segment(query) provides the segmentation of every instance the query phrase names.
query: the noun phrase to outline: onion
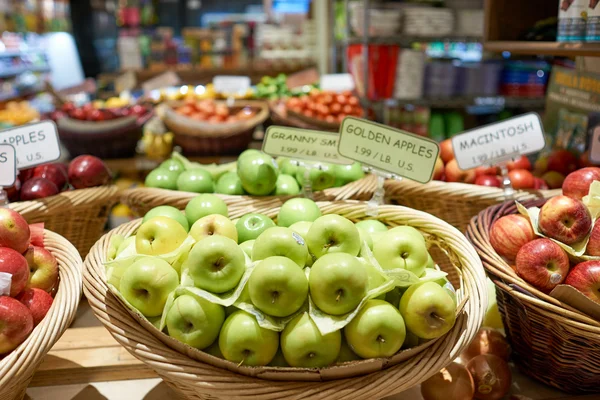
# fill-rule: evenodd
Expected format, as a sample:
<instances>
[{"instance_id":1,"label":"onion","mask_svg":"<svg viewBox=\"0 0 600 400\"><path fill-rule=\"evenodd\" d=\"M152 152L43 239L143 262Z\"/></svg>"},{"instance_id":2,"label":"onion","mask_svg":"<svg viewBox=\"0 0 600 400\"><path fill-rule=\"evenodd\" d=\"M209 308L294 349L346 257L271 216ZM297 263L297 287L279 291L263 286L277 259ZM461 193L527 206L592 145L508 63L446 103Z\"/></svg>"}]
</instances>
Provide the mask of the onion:
<instances>
[{"instance_id":1,"label":"onion","mask_svg":"<svg viewBox=\"0 0 600 400\"><path fill-rule=\"evenodd\" d=\"M472 377L465 367L455 362L453 362L421 384L421 394L425 400L472 400L474 393L474 382Z\"/></svg>"},{"instance_id":2,"label":"onion","mask_svg":"<svg viewBox=\"0 0 600 400\"><path fill-rule=\"evenodd\" d=\"M486 328L481 328L472 341L462 353L461 357L466 363L477 355L486 354L492 354L497 356L508 362L511 349L505 337L500 333L492 329Z\"/></svg>"},{"instance_id":3,"label":"onion","mask_svg":"<svg viewBox=\"0 0 600 400\"><path fill-rule=\"evenodd\" d=\"M492 354L483 354L475 357L470 360L467 365L467 369L470 373L474 381L475 387L475 398L481 400L498 400L503 398L509 390L511 385L511 373L507 362L501 358Z\"/></svg>"}]
</instances>

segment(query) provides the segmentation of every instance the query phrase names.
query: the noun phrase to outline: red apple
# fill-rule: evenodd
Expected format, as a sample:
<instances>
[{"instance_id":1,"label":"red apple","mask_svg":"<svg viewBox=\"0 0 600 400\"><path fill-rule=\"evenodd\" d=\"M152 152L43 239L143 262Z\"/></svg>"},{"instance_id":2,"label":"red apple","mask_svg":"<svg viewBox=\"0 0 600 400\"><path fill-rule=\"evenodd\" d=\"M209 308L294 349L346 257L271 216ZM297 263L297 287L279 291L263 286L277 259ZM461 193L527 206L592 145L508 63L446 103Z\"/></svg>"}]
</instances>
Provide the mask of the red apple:
<instances>
[{"instance_id":1,"label":"red apple","mask_svg":"<svg viewBox=\"0 0 600 400\"><path fill-rule=\"evenodd\" d=\"M564 283L573 287L595 302L600 303L600 260L593 260L580 263L574 266L569 273Z\"/></svg>"},{"instance_id":2,"label":"red apple","mask_svg":"<svg viewBox=\"0 0 600 400\"><path fill-rule=\"evenodd\" d=\"M542 178L547 184L550 189L556 189L561 188L565 179L565 176L559 172L553 171L548 171L542 175Z\"/></svg>"},{"instance_id":3,"label":"red apple","mask_svg":"<svg viewBox=\"0 0 600 400\"><path fill-rule=\"evenodd\" d=\"M526 156L520 156L519 158L514 161L508 161L507 166L508 170L520 169L531 170L532 168L531 162L529 160Z\"/></svg>"},{"instance_id":4,"label":"red apple","mask_svg":"<svg viewBox=\"0 0 600 400\"><path fill-rule=\"evenodd\" d=\"M444 173L444 164L441 158L438 157L435 164L433 176L432 180L439 180L443 177Z\"/></svg>"},{"instance_id":5,"label":"red apple","mask_svg":"<svg viewBox=\"0 0 600 400\"><path fill-rule=\"evenodd\" d=\"M564 281L569 271L569 259L567 253L557 244L551 240L546 238L540 238L529 242L522 246L517 254L516 261L516 270L518 275L526 281L542 291L549 292L557 285Z\"/></svg>"},{"instance_id":6,"label":"red apple","mask_svg":"<svg viewBox=\"0 0 600 400\"><path fill-rule=\"evenodd\" d=\"M515 260L518 252L523 245L535 239L536 236L529 220L524 216L517 214L510 214L502 217L495 221L492 226L490 232L490 243L496 252L510 261Z\"/></svg>"},{"instance_id":7,"label":"red apple","mask_svg":"<svg viewBox=\"0 0 600 400\"><path fill-rule=\"evenodd\" d=\"M17 300L6 296L0 296L0 355L5 354L13 350L21 344L29 335L33 329L33 318L31 313L27 307Z\"/></svg>"},{"instance_id":8,"label":"red apple","mask_svg":"<svg viewBox=\"0 0 600 400\"><path fill-rule=\"evenodd\" d=\"M15 178L15 182L12 186L4 188L6 192L8 198L10 202L14 202L19 201L19 196L21 187L21 183L20 179L17 177Z\"/></svg>"},{"instance_id":9,"label":"red apple","mask_svg":"<svg viewBox=\"0 0 600 400\"><path fill-rule=\"evenodd\" d=\"M549 188L547 184L542 178L538 177L534 177L534 189L539 190L548 190Z\"/></svg>"},{"instance_id":10,"label":"red apple","mask_svg":"<svg viewBox=\"0 0 600 400\"><path fill-rule=\"evenodd\" d=\"M555 196L547 201L541 208L538 221L538 229L545 235L566 244L571 245L584 239L590 232L592 223L592 219L588 210L582 201L565 196Z\"/></svg>"},{"instance_id":11,"label":"red apple","mask_svg":"<svg viewBox=\"0 0 600 400\"><path fill-rule=\"evenodd\" d=\"M26 306L32 314L34 326L37 326L45 316L49 310L53 302L53 299L50 294L41 289L35 288L27 288L16 297L16 299Z\"/></svg>"},{"instance_id":12,"label":"red apple","mask_svg":"<svg viewBox=\"0 0 600 400\"><path fill-rule=\"evenodd\" d=\"M516 170L509 171L508 174L512 185L514 189L530 189L534 188L535 184L534 176L530 171L523 169L514 169Z\"/></svg>"},{"instance_id":13,"label":"red apple","mask_svg":"<svg viewBox=\"0 0 600 400\"><path fill-rule=\"evenodd\" d=\"M596 180L600 180L600 168L596 167L587 167L570 173L565 179L562 185L563 195L581 200L585 196L588 194L591 183Z\"/></svg>"},{"instance_id":14,"label":"red apple","mask_svg":"<svg viewBox=\"0 0 600 400\"><path fill-rule=\"evenodd\" d=\"M53 163L49 164L46 164L35 167L33 173L33 177L39 177L47 179L54 183L59 190L63 189L67 182L67 174L64 170L60 163Z\"/></svg>"},{"instance_id":15,"label":"red apple","mask_svg":"<svg viewBox=\"0 0 600 400\"><path fill-rule=\"evenodd\" d=\"M595 166L595 164L591 162L590 157L589 159L590 155L589 149L588 151L586 151L580 155L578 164L579 168L591 167Z\"/></svg>"},{"instance_id":16,"label":"red apple","mask_svg":"<svg viewBox=\"0 0 600 400\"><path fill-rule=\"evenodd\" d=\"M555 150L549 155L547 169L550 171L555 171L560 173L565 176L577 169L578 161L576 156L571 152L567 150L561 149L559 150Z\"/></svg>"},{"instance_id":17,"label":"red apple","mask_svg":"<svg viewBox=\"0 0 600 400\"><path fill-rule=\"evenodd\" d=\"M87 115L85 110L79 108L73 110L68 113L70 118L80 120L85 120Z\"/></svg>"},{"instance_id":18,"label":"red apple","mask_svg":"<svg viewBox=\"0 0 600 400\"><path fill-rule=\"evenodd\" d=\"M27 285L30 275L29 266L25 257L13 249L6 247L0 247L0 272L12 275L10 278L11 280L10 285L9 296L13 297L20 293Z\"/></svg>"},{"instance_id":19,"label":"red apple","mask_svg":"<svg viewBox=\"0 0 600 400\"><path fill-rule=\"evenodd\" d=\"M15 250L19 253L22 253L27 250L30 242L30 228L25 219L17 212L8 208L0 208L0 246L10 248Z\"/></svg>"},{"instance_id":20,"label":"red apple","mask_svg":"<svg viewBox=\"0 0 600 400\"><path fill-rule=\"evenodd\" d=\"M501 188L502 186L502 182L501 178L495 175L481 175L477 177L476 178L474 183L477 185L484 186Z\"/></svg>"},{"instance_id":21,"label":"red apple","mask_svg":"<svg viewBox=\"0 0 600 400\"><path fill-rule=\"evenodd\" d=\"M474 183L475 179L475 169L463 170L459 168L456 160L452 159L446 164L445 171L446 181L451 182Z\"/></svg>"},{"instance_id":22,"label":"red apple","mask_svg":"<svg viewBox=\"0 0 600 400\"><path fill-rule=\"evenodd\" d=\"M88 155L82 155L73 159L69 165L68 172L69 183L76 189L86 188L108 184L112 178L110 172L102 160L96 157Z\"/></svg>"},{"instance_id":23,"label":"red apple","mask_svg":"<svg viewBox=\"0 0 600 400\"><path fill-rule=\"evenodd\" d=\"M21 182L22 184L33 177L33 174L34 168L26 168L28 169L23 169L19 171L19 178Z\"/></svg>"},{"instance_id":24,"label":"red apple","mask_svg":"<svg viewBox=\"0 0 600 400\"><path fill-rule=\"evenodd\" d=\"M451 139L446 139L440 143L440 156L446 165L449 162L454 159L454 155L452 145Z\"/></svg>"},{"instance_id":25,"label":"red apple","mask_svg":"<svg viewBox=\"0 0 600 400\"><path fill-rule=\"evenodd\" d=\"M50 252L43 248L31 245L24 255L27 261L29 267L30 275L27 287L30 288L38 288L49 292L55 287L58 281L59 273L57 262L54 256Z\"/></svg>"},{"instance_id":26,"label":"red apple","mask_svg":"<svg viewBox=\"0 0 600 400\"><path fill-rule=\"evenodd\" d=\"M501 173L500 172L499 168L494 166L490 167L481 166L476 168L475 167L475 171L476 177L487 175L498 175Z\"/></svg>"},{"instance_id":27,"label":"red apple","mask_svg":"<svg viewBox=\"0 0 600 400\"><path fill-rule=\"evenodd\" d=\"M34 177L24 183L21 190L20 199L22 201L33 200L47 197L55 195L59 193L59 191L57 187L54 183L47 179L38 177Z\"/></svg>"},{"instance_id":28,"label":"red apple","mask_svg":"<svg viewBox=\"0 0 600 400\"><path fill-rule=\"evenodd\" d=\"M30 245L35 246L42 247L43 249L44 245L44 223L42 222L42 223L29 224L30 230Z\"/></svg>"}]
</instances>

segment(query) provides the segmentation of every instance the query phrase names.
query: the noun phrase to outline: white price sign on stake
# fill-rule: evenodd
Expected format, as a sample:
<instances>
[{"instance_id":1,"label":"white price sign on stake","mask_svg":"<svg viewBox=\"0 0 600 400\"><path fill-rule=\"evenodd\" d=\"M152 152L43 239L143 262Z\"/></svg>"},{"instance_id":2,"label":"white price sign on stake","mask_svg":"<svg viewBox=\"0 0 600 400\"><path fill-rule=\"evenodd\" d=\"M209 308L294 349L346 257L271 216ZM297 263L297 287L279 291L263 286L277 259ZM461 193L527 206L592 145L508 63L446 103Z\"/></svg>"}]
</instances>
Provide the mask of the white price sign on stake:
<instances>
[{"instance_id":1,"label":"white price sign on stake","mask_svg":"<svg viewBox=\"0 0 600 400\"><path fill-rule=\"evenodd\" d=\"M0 143L4 144L8 144L14 147L16 154L16 169L22 169L49 162L55 161L60 158L60 151L59 140L56 126L53 121L43 121L4 130L0 132Z\"/></svg>"},{"instance_id":2,"label":"white price sign on stake","mask_svg":"<svg viewBox=\"0 0 600 400\"><path fill-rule=\"evenodd\" d=\"M249 76L236 76L218 75L213 78L213 85L216 92L220 93L233 94L237 94L242 95L246 93L250 87L251 83Z\"/></svg>"},{"instance_id":3,"label":"white price sign on stake","mask_svg":"<svg viewBox=\"0 0 600 400\"><path fill-rule=\"evenodd\" d=\"M0 144L0 187L7 187L13 185L16 179L17 172L16 161L16 153L15 149L12 145L8 144Z\"/></svg>"},{"instance_id":4,"label":"white price sign on stake","mask_svg":"<svg viewBox=\"0 0 600 400\"><path fill-rule=\"evenodd\" d=\"M459 167L464 170L475 168L484 165L491 165L505 161L520 155L525 155L542 150L545 146L544 132L539 115L533 112L467 131L452 138L453 151Z\"/></svg>"},{"instance_id":5,"label":"white price sign on stake","mask_svg":"<svg viewBox=\"0 0 600 400\"><path fill-rule=\"evenodd\" d=\"M339 74L330 74L322 75L320 79L320 90L327 91L340 92L349 90L350 91L354 90L355 86L354 80L351 74L347 73L343 73Z\"/></svg>"}]
</instances>

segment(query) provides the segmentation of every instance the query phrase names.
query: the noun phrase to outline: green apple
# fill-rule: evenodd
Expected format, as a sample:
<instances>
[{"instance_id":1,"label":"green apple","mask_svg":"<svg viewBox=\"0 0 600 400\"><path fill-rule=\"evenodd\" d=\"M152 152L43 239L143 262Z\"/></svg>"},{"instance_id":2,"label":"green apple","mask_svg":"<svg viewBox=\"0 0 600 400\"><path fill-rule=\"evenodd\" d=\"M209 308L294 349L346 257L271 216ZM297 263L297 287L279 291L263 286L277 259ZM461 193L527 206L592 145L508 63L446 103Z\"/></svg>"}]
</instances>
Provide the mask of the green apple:
<instances>
[{"instance_id":1,"label":"green apple","mask_svg":"<svg viewBox=\"0 0 600 400\"><path fill-rule=\"evenodd\" d=\"M323 163L319 163L318 165L310 168L308 173L311 186L313 191L320 191L334 186L335 182L335 178L333 166L331 164ZM296 178L300 186L304 186L305 178L305 172L307 167L303 166L298 168L296 174Z\"/></svg>"},{"instance_id":2,"label":"green apple","mask_svg":"<svg viewBox=\"0 0 600 400\"><path fill-rule=\"evenodd\" d=\"M297 233L305 239L307 237L308 233L309 230L312 225L312 222L306 221L299 221L289 226L290 229Z\"/></svg>"},{"instance_id":3,"label":"green apple","mask_svg":"<svg viewBox=\"0 0 600 400\"><path fill-rule=\"evenodd\" d=\"M373 241L370 234L367 231L358 229L360 239L361 247L362 250L362 244L366 242L368 247L372 250L373 246Z\"/></svg>"},{"instance_id":4,"label":"green apple","mask_svg":"<svg viewBox=\"0 0 600 400\"><path fill-rule=\"evenodd\" d=\"M144 215L143 222L144 223L153 218L158 216L162 216L170 218L180 223L185 230L189 232L189 224L187 219L185 215L181 211L174 207L166 205L154 207L150 210Z\"/></svg>"},{"instance_id":5,"label":"green apple","mask_svg":"<svg viewBox=\"0 0 600 400\"><path fill-rule=\"evenodd\" d=\"M383 234L379 240L374 241L373 250L373 254L383 269L396 269L401 268L412 272L419 277L425 272L429 254L423 236L412 227L404 226L400 226L392 229Z\"/></svg>"},{"instance_id":6,"label":"green apple","mask_svg":"<svg viewBox=\"0 0 600 400\"><path fill-rule=\"evenodd\" d=\"M434 282L441 286L450 296L453 300L455 307L457 306L457 298L456 291L451 283L447 278L446 276L435 281Z\"/></svg>"},{"instance_id":7,"label":"green apple","mask_svg":"<svg viewBox=\"0 0 600 400\"><path fill-rule=\"evenodd\" d=\"M195 244L192 248L184 265L188 270L189 274L193 281L195 287L216 293L223 293L231 290L237 286L245 271L245 257L243 251L232 239L223 236L215 235L206 237Z\"/></svg>"},{"instance_id":8,"label":"green apple","mask_svg":"<svg viewBox=\"0 0 600 400\"><path fill-rule=\"evenodd\" d=\"M288 227L296 222L303 221L313 222L322 215L318 205L312 200L305 198L294 198L289 200L288 200L282 205L278 214L277 221L278 225L281 226Z\"/></svg>"},{"instance_id":9,"label":"green apple","mask_svg":"<svg viewBox=\"0 0 600 400\"><path fill-rule=\"evenodd\" d=\"M286 361L291 367L314 368L325 367L335 362L339 354L341 345L341 334L339 330L323 335L307 313L305 312L297 316L288 323L282 332L280 340L281 348Z\"/></svg>"},{"instance_id":10,"label":"green apple","mask_svg":"<svg viewBox=\"0 0 600 400\"><path fill-rule=\"evenodd\" d=\"M357 228L371 234L378 232L386 232L388 229L386 225L381 222L377 220L362 220L354 224Z\"/></svg>"},{"instance_id":11,"label":"green apple","mask_svg":"<svg viewBox=\"0 0 600 400\"><path fill-rule=\"evenodd\" d=\"M268 366L277 367L289 367L289 365L286 361L280 348L278 350L274 357L268 365Z\"/></svg>"},{"instance_id":12,"label":"green apple","mask_svg":"<svg viewBox=\"0 0 600 400\"><path fill-rule=\"evenodd\" d=\"M361 358L351 349L346 340L342 336L342 340L339 354L336 363L342 363L351 361L360 360Z\"/></svg>"},{"instance_id":13,"label":"green apple","mask_svg":"<svg viewBox=\"0 0 600 400\"><path fill-rule=\"evenodd\" d=\"M448 332L453 326L455 322L455 314L456 308L455 303L451 296L441 286L434 282L426 282L413 285L403 294L400 302L399 309L409 330L419 337L425 339L433 339L441 336Z\"/></svg>"},{"instance_id":14,"label":"green apple","mask_svg":"<svg viewBox=\"0 0 600 400\"><path fill-rule=\"evenodd\" d=\"M126 269L120 281L119 291L128 302L146 317L154 317L162 315L169 294L179 286L179 278L177 272L173 269L169 263L161 259L153 257L143 257L132 264Z\"/></svg>"},{"instance_id":15,"label":"green apple","mask_svg":"<svg viewBox=\"0 0 600 400\"><path fill-rule=\"evenodd\" d=\"M395 288L385 294L385 301L395 306L398 305L403 294L406 290L405 288L395 287Z\"/></svg>"},{"instance_id":16,"label":"green apple","mask_svg":"<svg viewBox=\"0 0 600 400\"><path fill-rule=\"evenodd\" d=\"M143 223L138 230L136 236L136 250L138 254L155 255L159 255L168 253L178 248L185 240L188 234L181 224L175 220L164 216L157 216Z\"/></svg>"},{"instance_id":17,"label":"green apple","mask_svg":"<svg viewBox=\"0 0 600 400\"><path fill-rule=\"evenodd\" d=\"M275 195L296 195L300 193L300 188L297 181L293 176L282 174L281 173L278 177L276 182Z\"/></svg>"},{"instance_id":18,"label":"green apple","mask_svg":"<svg viewBox=\"0 0 600 400\"><path fill-rule=\"evenodd\" d=\"M428 252L427 256L426 268L435 268L435 263L429 252Z\"/></svg>"},{"instance_id":19,"label":"green apple","mask_svg":"<svg viewBox=\"0 0 600 400\"><path fill-rule=\"evenodd\" d=\"M354 256L358 255L361 246L360 235L358 230L351 221L337 214L329 214L321 217L314 221L308 233L306 240L309 250L317 259L326 254L333 253L346 253Z\"/></svg>"},{"instance_id":20,"label":"green apple","mask_svg":"<svg viewBox=\"0 0 600 400\"><path fill-rule=\"evenodd\" d=\"M126 238L122 241L117 249L115 256L116 257L133 243L134 243L135 246L136 239L136 235L133 235Z\"/></svg>"},{"instance_id":21,"label":"green apple","mask_svg":"<svg viewBox=\"0 0 600 400\"><path fill-rule=\"evenodd\" d=\"M293 162L289 159L284 157L280 157L276 159L280 169L281 174L287 174L285 175L295 176L297 172L298 168L298 166L297 162Z\"/></svg>"},{"instance_id":22,"label":"green apple","mask_svg":"<svg viewBox=\"0 0 600 400\"><path fill-rule=\"evenodd\" d=\"M204 352L218 358L224 359L224 357L220 350L219 346L218 339L217 339L209 346L203 349Z\"/></svg>"},{"instance_id":23,"label":"green apple","mask_svg":"<svg viewBox=\"0 0 600 400\"><path fill-rule=\"evenodd\" d=\"M259 235L267 229L275 226L275 224L271 218L263 214L257 213L249 213L240 218L235 225L240 243L250 240L256 239Z\"/></svg>"},{"instance_id":24,"label":"green apple","mask_svg":"<svg viewBox=\"0 0 600 400\"><path fill-rule=\"evenodd\" d=\"M218 197L212 194L202 194L196 197L195 197L189 201L185 208L185 213L190 226L191 226L199 219L205 216L213 214L220 214L228 218L228 209L226 203Z\"/></svg>"},{"instance_id":25,"label":"green apple","mask_svg":"<svg viewBox=\"0 0 600 400\"><path fill-rule=\"evenodd\" d=\"M272 227L263 232L255 241L252 251L252 260L255 261L263 260L269 257L276 256L281 256L289 258L297 264L300 268L304 268L308 255L308 249L303 238L289 228L281 227Z\"/></svg>"},{"instance_id":26,"label":"green apple","mask_svg":"<svg viewBox=\"0 0 600 400\"><path fill-rule=\"evenodd\" d=\"M238 161L241 159L256 157L261 155L264 154L262 151L255 149L245 149L238 157Z\"/></svg>"},{"instance_id":27,"label":"green apple","mask_svg":"<svg viewBox=\"0 0 600 400\"><path fill-rule=\"evenodd\" d=\"M251 258L252 256L252 251L254 244L255 240L248 240L244 242L243 242L239 245L242 250Z\"/></svg>"},{"instance_id":28,"label":"green apple","mask_svg":"<svg viewBox=\"0 0 600 400\"><path fill-rule=\"evenodd\" d=\"M194 348L203 349L211 345L217 338L225 318L224 308L200 297L194 297L190 295L183 295L176 298L168 312L166 318L166 325L170 336Z\"/></svg>"},{"instance_id":29,"label":"green apple","mask_svg":"<svg viewBox=\"0 0 600 400\"><path fill-rule=\"evenodd\" d=\"M215 187L215 192L217 193L229 195L244 195L245 193L238 175L237 172L230 171L222 175L218 180Z\"/></svg>"},{"instance_id":30,"label":"green apple","mask_svg":"<svg viewBox=\"0 0 600 400\"><path fill-rule=\"evenodd\" d=\"M233 240L237 243L238 241L238 233L234 223L226 217L220 214L211 214L203 217L197 220L192 226L189 233L197 241L209 236L216 235L227 237Z\"/></svg>"},{"instance_id":31,"label":"green apple","mask_svg":"<svg viewBox=\"0 0 600 400\"><path fill-rule=\"evenodd\" d=\"M245 191L252 195L268 195L275 190L277 178L279 174L278 166L274 159L265 153L260 152L257 154L254 153L240 156L237 163L237 172Z\"/></svg>"},{"instance_id":32,"label":"green apple","mask_svg":"<svg viewBox=\"0 0 600 400\"><path fill-rule=\"evenodd\" d=\"M363 307L344 329L344 334L347 341L356 354L363 358L375 358L390 357L396 353L401 348L406 336L406 327L402 316L398 310L386 301L373 299L367 301Z\"/></svg>"},{"instance_id":33,"label":"green apple","mask_svg":"<svg viewBox=\"0 0 600 400\"><path fill-rule=\"evenodd\" d=\"M358 180L363 178L365 174L360 163L354 162L353 164L347 165L334 165L335 184L336 188Z\"/></svg>"},{"instance_id":34,"label":"green apple","mask_svg":"<svg viewBox=\"0 0 600 400\"><path fill-rule=\"evenodd\" d=\"M177 190L177 180L180 173L166 169L159 168L151 171L146 177L144 183L146 187L155 188L159 188L173 190Z\"/></svg>"},{"instance_id":35,"label":"green apple","mask_svg":"<svg viewBox=\"0 0 600 400\"><path fill-rule=\"evenodd\" d=\"M253 304L260 310L269 315L276 317L285 317L290 315L299 310L302 306L307 298L308 292L308 281L303 271L298 267L296 263L285 257L277 256L273 256L260 261L253 271L248 281L248 286L250 298Z\"/></svg>"},{"instance_id":36,"label":"green apple","mask_svg":"<svg viewBox=\"0 0 600 400\"><path fill-rule=\"evenodd\" d=\"M195 168L184 171L180 174L177 180L177 189L181 191L197 193L214 193L214 185L212 175L207 170L200 168Z\"/></svg>"},{"instance_id":37,"label":"green apple","mask_svg":"<svg viewBox=\"0 0 600 400\"><path fill-rule=\"evenodd\" d=\"M311 268L309 278L310 295L313 301L318 308L324 312L333 315L343 315L355 309L367 292L369 279L367 271L364 265L355 257L345 253L331 253L323 256L316 260Z\"/></svg>"},{"instance_id":38,"label":"green apple","mask_svg":"<svg viewBox=\"0 0 600 400\"><path fill-rule=\"evenodd\" d=\"M219 337L219 347L225 359L241 365L250 366L263 366L269 364L275 356L279 346L279 336L277 332L260 327L254 316L244 311L239 310L228 316L223 325Z\"/></svg>"},{"instance_id":39,"label":"green apple","mask_svg":"<svg viewBox=\"0 0 600 400\"><path fill-rule=\"evenodd\" d=\"M158 168L160 169L164 169L175 172L179 174L186 170L182 162L178 160L174 159L167 159L160 164Z\"/></svg>"},{"instance_id":40,"label":"green apple","mask_svg":"<svg viewBox=\"0 0 600 400\"><path fill-rule=\"evenodd\" d=\"M408 329L406 329L406 336L404 342L401 349L405 349L415 347L419 345L420 343L420 338L413 333Z\"/></svg>"}]
</instances>

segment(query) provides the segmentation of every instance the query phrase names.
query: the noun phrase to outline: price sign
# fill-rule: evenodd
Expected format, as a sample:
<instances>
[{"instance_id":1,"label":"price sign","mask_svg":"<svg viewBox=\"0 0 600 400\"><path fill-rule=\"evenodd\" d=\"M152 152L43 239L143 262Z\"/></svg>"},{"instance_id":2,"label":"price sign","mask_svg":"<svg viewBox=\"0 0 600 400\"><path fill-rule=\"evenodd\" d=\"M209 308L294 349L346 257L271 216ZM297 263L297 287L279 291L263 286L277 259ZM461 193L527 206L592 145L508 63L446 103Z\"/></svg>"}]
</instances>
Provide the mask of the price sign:
<instances>
[{"instance_id":1,"label":"price sign","mask_svg":"<svg viewBox=\"0 0 600 400\"><path fill-rule=\"evenodd\" d=\"M250 87L251 82L249 76L234 76L218 75L213 78L213 83L215 91L219 93L233 94L237 94L241 95L246 93Z\"/></svg>"},{"instance_id":2,"label":"price sign","mask_svg":"<svg viewBox=\"0 0 600 400\"><path fill-rule=\"evenodd\" d=\"M329 91L340 92L348 90L352 91L355 87L355 83L353 78L351 74L345 73L340 74L332 74L322 75L320 81L320 89L324 91Z\"/></svg>"},{"instance_id":3,"label":"price sign","mask_svg":"<svg viewBox=\"0 0 600 400\"><path fill-rule=\"evenodd\" d=\"M471 130L453 137L452 142L453 150L459 167L464 170L484 165L491 165L508 160L520 155L524 155L540 151L545 147L544 131L538 113L528 113L523 115Z\"/></svg>"},{"instance_id":4,"label":"price sign","mask_svg":"<svg viewBox=\"0 0 600 400\"><path fill-rule=\"evenodd\" d=\"M590 128L590 135L591 140L589 144L590 154L590 161L595 164L600 163L600 124Z\"/></svg>"},{"instance_id":5,"label":"price sign","mask_svg":"<svg viewBox=\"0 0 600 400\"><path fill-rule=\"evenodd\" d=\"M43 121L4 130L0 132L0 143L11 145L15 149L16 155L16 165L17 169L22 169L57 160L60 156L60 151L59 140L55 123L52 121Z\"/></svg>"},{"instance_id":6,"label":"price sign","mask_svg":"<svg viewBox=\"0 0 600 400\"><path fill-rule=\"evenodd\" d=\"M303 160L341 164L352 164L353 161L340 155L338 151L338 143L339 135L334 133L278 126L270 126L266 131L263 143L262 150L266 153L273 156L280 156Z\"/></svg>"},{"instance_id":7,"label":"price sign","mask_svg":"<svg viewBox=\"0 0 600 400\"><path fill-rule=\"evenodd\" d=\"M6 144L0 144L0 187L7 187L13 185L15 181L17 173L16 162L16 154L15 149L12 145Z\"/></svg>"},{"instance_id":8,"label":"price sign","mask_svg":"<svg viewBox=\"0 0 600 400\"><path fill-rule=\"evenodd\" d=\"M378 170L387 172L425 184L431 180L439 151L439 147L435 141L380 124L353 117L346 117L341 124L338 149L341 155L370 166Z\"/></svg>"},{"instance_id":9,"label":"price sign","mask_svg":"<svg viewBox=\"0 0 600 400\"><path fill-rule=\"evenodd\" d=\"M146 93L156 89L159 89L179 85L181 81L179 77L174 71L168 71L148 80L142 84L142 88Z\"/></svg>"}]
</instances>

